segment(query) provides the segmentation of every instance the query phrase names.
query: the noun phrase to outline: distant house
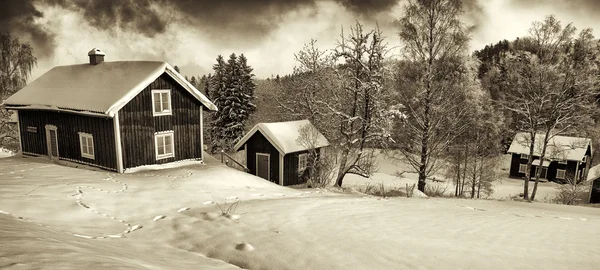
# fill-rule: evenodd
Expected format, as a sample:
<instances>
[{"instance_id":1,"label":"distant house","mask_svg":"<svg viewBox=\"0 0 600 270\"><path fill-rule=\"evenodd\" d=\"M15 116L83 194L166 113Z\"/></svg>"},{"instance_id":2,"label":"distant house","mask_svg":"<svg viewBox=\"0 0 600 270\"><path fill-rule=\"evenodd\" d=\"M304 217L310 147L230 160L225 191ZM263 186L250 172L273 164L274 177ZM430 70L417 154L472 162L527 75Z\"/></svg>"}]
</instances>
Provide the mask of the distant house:
<instances>
[{"instance_id":1,"label":"distant house","mask_svg":"<svg viewBox=\"0 0 600 270\"><path fill-rule=\"evenodd\" d=\"M536 135L532 167L530 173L534 178L536 170L541 169L541 178L551 181L561 182L565 182L568 177L576 179L585 179L591 164L592 148L591 139L565 136L554 136L548 144L544 162L540 168L540 157L542 149L544 135ZM527 161L530 150L529 143L530 134L526 133L517 133L508 150L508 153L512 154L509 176L513 177L525 177Z\"/></svg>"},{"instance_id":2,"label":"distant house","mask_svg":"<svg viewBox=\"0 0 600 270\"><path fill-rule=\"evenodd\" d=\"M53 159L77 162L119 172L138 166L160 164L182 160L201 160L203 156L203 110L217 110L216 106L169 65L165 62L133 61L104 62L104 53L96 48L88 53L90 63L55 67L4 101L7 109L16 111L21 148L24 155L47 156Z\"/></svg>"},{"instance_id":3,"label":"distant house","mask_svg":"<svg viewBox=\"0 0 600 270\"><path fill-rule=\"evenodd\" d=\"M301 127L313 126L308 120L302 120L298 121L269 123L260 123L254 126L234 147L234 151L239 151L244 147L246 154L246 164L251 174L261 177L269 181L285 186L305 183L308 171L304 170L308 164L308 150L310 150L306 145L298 142ZM314 148L320 153L320 149L329 145L328 140L320 133L318 133L313 143Z\"/></svg>"}]
</instances>

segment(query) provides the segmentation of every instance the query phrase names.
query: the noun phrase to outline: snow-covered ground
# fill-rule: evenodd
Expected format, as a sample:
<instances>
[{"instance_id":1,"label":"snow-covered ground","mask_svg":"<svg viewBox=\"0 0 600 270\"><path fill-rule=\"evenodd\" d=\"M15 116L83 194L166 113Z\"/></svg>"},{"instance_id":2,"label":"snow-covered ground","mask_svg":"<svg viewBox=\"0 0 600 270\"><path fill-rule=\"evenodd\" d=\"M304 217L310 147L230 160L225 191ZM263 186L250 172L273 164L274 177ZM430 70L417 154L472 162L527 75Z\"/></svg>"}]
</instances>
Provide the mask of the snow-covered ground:
<instances>
[{"instance_id":1,"label":"snow-covered ground","mask_svg":"<svg viewBox=\"0 0 600 270\"><path fill-rule=\"evenodd\" d=\"M564 269L596 269L600 258L599 230L600 224L600 209L547 204L492 200L379 198L313 189L289 189L220 165L216 160L207 160L207 164L157 171L148 171L122 175L56 165L39 158L8 157L0 161L0 267L63 269L100 268L115 269L225 269L241 267L255 269ZM232 205L231 215L222 215L219 205L225 211Z\"/></svg>"}]
</instances>

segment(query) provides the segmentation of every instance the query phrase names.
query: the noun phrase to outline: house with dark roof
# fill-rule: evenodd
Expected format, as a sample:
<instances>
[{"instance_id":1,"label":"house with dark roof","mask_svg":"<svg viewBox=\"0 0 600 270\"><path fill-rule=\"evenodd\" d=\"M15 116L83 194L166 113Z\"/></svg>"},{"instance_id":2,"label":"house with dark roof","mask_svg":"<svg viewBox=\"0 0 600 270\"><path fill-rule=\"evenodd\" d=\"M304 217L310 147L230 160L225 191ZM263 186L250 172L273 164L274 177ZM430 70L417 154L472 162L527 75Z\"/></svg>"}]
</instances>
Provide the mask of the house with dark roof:
<instances>
[{"instance_id":1,"label":"house with dark roof","mask_svg":"<svg viewBox=\"0 0 600 270\"><path fill-rule=\"evenodd\" d=\"M321 154L320 150L324 147L330 146L328 140L307 120L267 123L260 123L256 125L247 133L242 137L234 147L234 151L240 151L245 148L246 160L246 166L251 174L261 177L267 180L284 186L301 184L306 182L308 175L307 165L309 167L309 150L314 148L317 154ZM299 140L302 128L310 128L313 132L310 139L305 144Z\"/></svg>"},{"instance_id":2,"label":"house with dark roof","mask_svg":"<svg viewBox=\"0 0 600 270\"><path fill-rule=\"evenodd\" d=\"M563 136L555 136L551 138L547 146L544 162L540 162L540 158L543 144L543 134L536 134L532 166L530 172L533 178L537 170L541 170L541 179L550 181L563 182L569 179L579 181L587 178L587 174L591 165L591 158L593 154L591 139L586 138ZM528 157L530 153L530 137L529 133L522 132L516 134L508 150L511 155L511 163L509 176L521 178L526 176Z\"/></svg>"},{"instance_id":3,"label":"house with dark roof","mask_svg":"<svg viewBox=\"0 0 600 270\"><path fill-rule=\"evenodd\" d=\"M104 62L104 52L96 48L88 53L90 63L55 67L14 94L4 101L5 108L16 111L21 150L24 155L46 156L54 160L65 160L89 165L121 173L128 169L145 165L161 164L183 160L203 160L203 110L217 111L216 106L167 63L148 61L128 61Z\"/></svg>"}]
</instances>

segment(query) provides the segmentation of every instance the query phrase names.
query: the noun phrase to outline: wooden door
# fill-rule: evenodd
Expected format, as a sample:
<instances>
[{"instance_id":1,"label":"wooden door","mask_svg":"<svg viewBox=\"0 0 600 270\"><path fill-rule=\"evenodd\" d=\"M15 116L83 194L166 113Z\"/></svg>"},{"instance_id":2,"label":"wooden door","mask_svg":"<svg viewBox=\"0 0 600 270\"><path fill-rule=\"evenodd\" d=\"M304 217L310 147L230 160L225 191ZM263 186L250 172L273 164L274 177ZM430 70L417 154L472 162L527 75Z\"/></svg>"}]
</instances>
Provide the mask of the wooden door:
<instances>
[{"instance_id":1,"label":"wooden door","mask_svg":"<svg viewBox=\"0 0 600 270\"><path fill-rule=\"evenodd\" d=\"M52 125L48 125L44 128L46 128L46 134L47 150L48 156L52 159L58 159L59 155L58 146L57 127Z\"/></svg>"},{"instance_id":2,"label":"wooden door","mask_svg":"<svg viewBox=\"0 0 600 270\"><path fill-rule=\"evenodd\" d=\"M265 179L270 181L270 155L268 154L260 153L256 153L256 174L257 176Z\"/></svg>"}]
</instances>

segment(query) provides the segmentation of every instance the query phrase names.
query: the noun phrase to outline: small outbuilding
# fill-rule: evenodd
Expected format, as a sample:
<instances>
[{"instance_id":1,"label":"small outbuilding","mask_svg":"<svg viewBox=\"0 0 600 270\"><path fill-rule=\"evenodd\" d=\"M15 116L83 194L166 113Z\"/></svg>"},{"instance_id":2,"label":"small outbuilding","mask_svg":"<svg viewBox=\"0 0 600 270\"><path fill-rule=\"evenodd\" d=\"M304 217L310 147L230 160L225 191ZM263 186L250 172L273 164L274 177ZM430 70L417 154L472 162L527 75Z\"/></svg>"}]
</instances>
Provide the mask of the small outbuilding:
<instances>
[{"instance_id":1,"label":"small outbuilding","mask_svg":"<svg viewBox=\"0 0 600 270\"><path fill-rule=\"evenodd\" d=\"M308 157L309 151L314 148L317 154L321 154L321 148L329 146L328 140L307 120L270 123L260 123L254 126L234 147L234 151L240 151L243 147L246 153L246 165L250 173L263 178L267 180L284 186L301 184L306 182L308 174L306 169L309 161ZM300 139L303 127L312 130L310 143L302 143Z\"/></svg>"},{"instance_id":2,"label":"small outbuilding","mask_svg":"<svg viewBox=\"0 0 600 270\"><path fill-rule=\"evenodd\" d=\"M564 182L570 178L578 181L587 177L587 173L590 167L593 154L591 139L586 138L563 136L554 136L548 143L544 160L540 167L540 159L542 148L543 135L537 134L535 140L535 148L533 152L533 160L530 173L533 177L537 170L541 170L541 178L549 181ZM519 178L526 176L528 157L530 153L530 134L523 132L516 134L512 142L508 151L512 155L509 176Z\"/></svg>"}]
</instances>

